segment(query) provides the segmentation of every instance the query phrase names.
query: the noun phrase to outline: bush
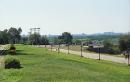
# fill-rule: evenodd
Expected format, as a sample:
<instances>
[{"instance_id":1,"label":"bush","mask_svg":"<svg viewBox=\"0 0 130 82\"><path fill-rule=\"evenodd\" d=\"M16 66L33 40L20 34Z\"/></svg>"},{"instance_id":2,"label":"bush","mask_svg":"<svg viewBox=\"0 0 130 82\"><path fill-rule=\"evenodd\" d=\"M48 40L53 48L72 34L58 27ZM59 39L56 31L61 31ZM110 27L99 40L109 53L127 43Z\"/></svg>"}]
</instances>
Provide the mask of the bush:
<instances>
[{"instance_id":1,"label":"bush","mask_svg":"<svg viewBox=\"0 0 130 82\"><path fill-rule=\"evenodd\" d=\"M16 52L16 48L14 46L10 46L10 51L9 49L10 54L15 54Z\"/></svg>"},{"instance_id":2,"label":"bush","mask_svg":"<svg viewBox=\"0 0 130 82\"><path fill-rule=\"evenodd\" d=\"M11 45L10 50L16 50L16 49L13 45L12 47Z\"/></svg>"},{"instance_id":3,"label":"bush","mask_svg":"<svg viewBox=\"0 0 130 82\"><path fill-rule=\"evenodd\" d=\"M5 65L5 69L16 68L20 68L21 66L20 61L18 59L10 57L11 58L6 58L4 63Z\"/></svg>"}]
</instances>

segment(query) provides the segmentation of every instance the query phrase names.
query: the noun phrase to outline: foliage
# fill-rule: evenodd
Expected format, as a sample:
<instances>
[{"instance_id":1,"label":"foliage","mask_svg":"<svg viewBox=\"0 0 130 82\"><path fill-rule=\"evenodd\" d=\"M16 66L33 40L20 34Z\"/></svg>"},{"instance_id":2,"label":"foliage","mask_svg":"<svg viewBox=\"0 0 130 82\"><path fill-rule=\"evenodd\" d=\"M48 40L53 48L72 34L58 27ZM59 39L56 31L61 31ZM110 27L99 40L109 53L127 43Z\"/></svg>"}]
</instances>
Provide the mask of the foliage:
<instances>
[{"instance_id":1,"label":"foliage","mask_svg":"<svg viewBox=\"0 0 130 82\"><path fill-rule=\"evenodd\" d=\"M63 32L61 36L58 37L59 41L59 43L63 43L68 44L72 43L73 36L68 32Z\"/></svg>"},{"instance_id":2,"label":"foliage","mask_svg":"<svg viewBox=\"0 0 130 82\"><path fill-rule=\"evenodd\" d=\"M7 29L3 30L5 31L0 31L0 44L5 44L9 43L9 39Z\"/></svg>"},{"instance_id":3,"label":"foliage","mask_svg":"<svg viewBox=\"0 0 130 82\"><path fill-rule=\"evenodd\" d=\"M29 43L28 40L29 39L28 36L22 36L21 39L21 44L28 44Z\"/></svg>"},{"instance_id":4,"label":"foliage","mask_svg":"<svg viewBox=\"0 0 130 82\"><path fill-rule=\"evenodd\" d=\"M13 45L12 47L11 45L10 50L16 50L16 49Z\"/></svg>"},{"instance_id":5,"label":"foliage","mask_svg":"<svg viewBox=\"0 0 130 82\"><path fill-rule=\"evenodd\" d=\"M0 31L0 44L8 44L10 42L12 44L16 43L17 41L17 44L20 40L21 38L21 35L20 35L22 31L22 29L20 28L17 29L12 27L9 29L5 29L4 31Z\"/></svg>"},{"instance_id":6,"label":"foliage","mask_svg":"<svg viewBox=\"0 0 130 82\"><path fill-rule=\"evenodd\" d=\"M45 36L41 36L40 34L36 33L32 34L29 36L29 44L35 45L39 45L37 44L42 45L48 45L49 43L49 41L47 37Z\"/></svg>"},{"instance_id":7,"label":"foliage","mask_svg":"<svg viewBox=\"0 0 130 82\"><path fill-rule=\"evenodd\" d=\"M40 43L42 45L48 45L49 43L49 41L47 37L45 36L41 36Z\"/></svg>"},{"instance_id":8,"label":"foliage","mask_svg":"<svg viewBox=\"0 0 130 82\"><path fill-rule=\"evenodd\" d=\"M33 45L40 44L40 39L41 35L37 33L33 33L35 34L31 34L29 37L29 43Z\"/></svg>"},{"instance_id":9,"label":"foliage","mask_svg":"<svg viewBox=\"0 0 130 82\"><path fill-rule=\"evenodd\" d=\"M114 44L112 44L111 40L105 40L104 43L104 48L103 48L105 53L112 54L120 54L121 53L117 45L116 47Z\"/></svg>"},{"instance_id":10,"label":"foliage","mask_svg":"<svg viewBox=\"0 0 130 82\"><path fill-rule=\"evenodd\" d=\"M14 55L16 52L16 48L12 43L9 49L9 53L12 55Z\"/></svg>"},{"instance_id":11,"label":"foliage","mask_svg":"<svg viewBox=\"0 0 130 82\"><path fill-rule=\"evenodd\" d=\"M130 50L130 35L124 35L126 36L122 36L119 41L119 45L120 43L119 47L121 51L123 51Z\"/></svg>"},{"instance_id":12,"label":"foliage","mask_svg":"<svg viewBox=\"0 0 130 82\"><path fill-rule=\"evenodd\" d=\"M22 29L20 28L16 29L16 28L11 27L8 31L10 43L13 44L18 42L19 41L20 41L21 36L20 35L22 31Z\"/></svg>"},{"instance_id":13,"label":"foliage","mask_svg":"<svg viewBox=\"0 0 130 82\"><path fill-rule=\"evenodd\" d=\"M55 37L54 40L53 44L54 43L56 46L58 43L58 41L59 39Z\"/></svg>"},{"instance_id":14,"label":"foliage","mask_svg":"<svg viewBox=\"0 0 130 82\"><path fill-rule=\"evenodd\" d=\"M15 68L20 68L21 66L20 61L18 59L11 57L7 57L5 60L4 65L5 63L5 67L6 69Z\"/></svg>"}]
</instances>

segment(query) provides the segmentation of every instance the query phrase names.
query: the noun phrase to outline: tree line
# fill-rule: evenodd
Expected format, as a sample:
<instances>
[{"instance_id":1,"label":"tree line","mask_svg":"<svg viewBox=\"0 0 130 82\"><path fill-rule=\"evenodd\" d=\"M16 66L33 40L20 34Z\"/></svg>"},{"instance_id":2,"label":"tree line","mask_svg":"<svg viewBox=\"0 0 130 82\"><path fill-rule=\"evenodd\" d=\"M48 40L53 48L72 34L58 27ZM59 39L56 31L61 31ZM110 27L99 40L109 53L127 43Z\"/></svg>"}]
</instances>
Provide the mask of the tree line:
<instances>
[{"instance_id":1,"label":"tree line","mask_svg":"<svg viewBox=\"0 0 130 82\"><path fill-rule=\"evenodd\" d=\"M21 39L21 35L20 35L22 31L23 30L19 27L18 29L11 27L10 29L6 29L2 31L0 31L0 44L4 44L15 43L19 43L20 39Z\"/></svg>"},{"instance_id":2,"label":"tree line","mask_svg":"<svg viewBox=\"0 0 130 82\"><path fill-rule=\"evenodd\" d=\"M10 29L6 29L2 31L0 31L0 44L7 44L11 43L12 44L19 43L33 45L43 45L56 44L54 45L62 44L71 45L71 44L75 45L73 44L77 45L81 45L82 42L86 40L86 39L82 40L81 39L77 39L73 38L74 37L70 34L72 33L67 32L63 32L62 34L57 37L56 37L52 40L50 40L47 36L43 35L41 35L38 33L34 33L27 36L21 36L22 29L20 27L18 28L11 27ZM114 45L110 42L112 41L106 40L103 41L104 47L105 52L108 53L116 54L117 53L121 53L121 52L130 50L130 35L123 35L119 37L119 45ZM92 40L88 39L87 40L89 42ZM89 49L91 50L95 49L93 48Z\"/></svg>"},{"instance_id":3,"label":"tree line","mask_svg":"<svg viewBox=\"0 0 130 82\"><path fill-rule=\"evenodd\" d=\"M11 27L11 28L3 30L4 31L0 31L0 44L17 44L15 43L19 44L20 43L25 44L29 44L38 45L39 44L40 45L49 44L49 41L47 37L45 36L41 36L41 35L37 33L31 34L28 36L21 36L22 30L20 27L18 29L13 27Z\"/></svg>"},{"instance_id":4,"label":"tree line","mask_svg":"<svg viewBox=\"0 0 130 82\"><path fill-rule=\"evenodd\" d=\"M69 43L70 45L72 42L73 37L72 36L69 32L65 32L61 34L63 35L57 37L56 43L55 41L50 42L52 41L49 41L49 38L45 35L40 35L40 34L35 32L35 33L24 36L21 36L22 30L20 27L18 29L13 27L11 27L11 28L3 30L4 31L0 31L0 44L10 44L8 43L12 44L16 44L17 43L18 44L19 43L33 45L47 45L51 43L56 44L64 44L62 43L67 44Z\"/></svg>"}]
</instances>

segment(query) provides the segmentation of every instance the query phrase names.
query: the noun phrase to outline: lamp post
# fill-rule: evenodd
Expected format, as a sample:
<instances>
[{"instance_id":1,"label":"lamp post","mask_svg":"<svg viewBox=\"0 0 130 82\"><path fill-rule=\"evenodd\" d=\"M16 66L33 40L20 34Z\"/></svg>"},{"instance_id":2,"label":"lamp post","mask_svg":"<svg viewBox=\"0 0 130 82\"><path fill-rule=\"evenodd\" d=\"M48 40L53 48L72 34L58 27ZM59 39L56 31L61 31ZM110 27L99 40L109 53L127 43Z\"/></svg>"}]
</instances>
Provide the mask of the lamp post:
<instances>
[{"instance_id":1,"label":"lamp post","mask_svg":"<svg viewBox=\"0 0 130 82\"><path fill-rule=\"evenodd\" d=\"M82 46L83 48L83 43L81 41L81 57L83 57L82 50L83 52Z\"/></svg>"},{"instance_id":2,"label":"lamp post","mask_svg":"<svg viewBox=\"0 0 130 82\"><path fill-rule=\"evenodd\" d=\"M53 44L51 44L51 52L52 50Z\"/></svg>"},{"instance_id":3,"label":"lamp post","mask_svg":"<svg viewBox=\"0 0 130 82\"><path fill-rule=\"evenodd\" d=\"M100 47L98 48L99 56L99 61L100 59Z\"/></svg>"},{"instance_id":4,"label":"lamp post","mask_svg":"<svg viewBox=\"0 0 130 82\"><path fill-rule=\"evenodd\" d=\"M58 48L58 53L60 53L60 42Z\"/></svg>"},{"instance_id":5,"label":"lamp post","mask_svg":"<svg viewBox=\"0 0 130 82\"><path fill-rule=\"evenodd\" d=\"M130 54L129 50L127 50L128 56L127 55L128 59L128 66L130 66L129 60L129 56Z\"/></svg>"},{"instance_id":6,"label":"lamp post","mask_svg":"<svg viewBox=\"0 0 130 82\"><path fill-rule=\"evenodd\" d=\"M101 60L101 48L105 47L104 46L102 43L98 42L94 45L93 46L94 48L98 48L99 58L97 59Z\"/></svg>"},{"instance_id":7,"label":"lamp post","mask_svg":"<svg viewBox=\"0 0 130 82\"><path fill-rule=\"evenodd\" d=\"M69 53L69 42L68 44L68 55Z\"/></svg>"}]
</instances>

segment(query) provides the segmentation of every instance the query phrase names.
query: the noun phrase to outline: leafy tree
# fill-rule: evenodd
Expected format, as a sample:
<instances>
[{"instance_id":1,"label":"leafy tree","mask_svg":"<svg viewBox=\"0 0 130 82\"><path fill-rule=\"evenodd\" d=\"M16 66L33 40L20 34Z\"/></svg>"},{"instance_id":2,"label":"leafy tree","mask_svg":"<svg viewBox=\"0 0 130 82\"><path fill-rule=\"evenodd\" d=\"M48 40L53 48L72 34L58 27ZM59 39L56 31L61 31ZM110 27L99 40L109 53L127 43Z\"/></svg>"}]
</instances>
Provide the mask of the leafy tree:
<instances>
[{"instance_id":1,"label":"leafy tree","mask_svg":"<svg viewBox=\"0 0 130 82\"><path fill-rule=\"evenodd\" d=\"M123 51L130 50L130 35L124 35L126 36L122 36L119 41L119 47L121 51Z\"/></svg>"},{"instance_id":2,"label":"leafy tree","mask_svg":"<svg viewBox=\"0 0 130 82\"><path fill-rule=\"evenodd\" d=\"M58 44L65 43L64 41L64 37L62 36L58 36L57 44L58 42Z\"/></svg>"},{"instance_id":3,"label":"leafy tree","mask_svg":"<svg viewBox=\"0 0 130 82\"><path fill-rule=\"evenodd\" d=\"M44 45L48 45L49 43L49 41L47 37L46 36L42 36L40 41L41 43L40 44Z\"/></svg>"},{"instance_id":4,"label":"leafy tree","mask_svg":"<svg viewBox=\"0 0 130 82\"><path fill-rule=\"evenodd\" d=\"M63 32L61 36L60 36L57 38L61 41L59 42L62 42L66 44L72 43L73 36L68 32Z\"/></svg>"},{"instance_id":5,"label":"leafy tree","mask_svg":"<svg viewBox=\"0 0 130 82\"><path fill-rule=\"evenodd\" d=\"M55 41L52 43L57 44L58 44L58 41L59 39L55 37L53 41Z\"/></svg>"},{"instance_id":6,"label":"leafy tree","mask_svg":"<svg viewBox=\"0 0 130 82\"><path fill-rule=\"evenodd\" d=\"M47 37L45 36L41 36L40 34L36 33L32 34L29 36L29 44L35 45L39 45L37 44L42 45L48 45L49 43L49 41Z\"/></svg>"},{"instance_id":7,"label":"leafy tree","mask_svg":"<svg viewBox=\"0 0 130 82\"><path fill-rule=\"evenodd\" d=\"M7 29L3 30L5 31L0 31L0 44L7 44L8 42L8 36Z\"/></svg>"},{"instance_id":8,"label":"leafy tree","mask_svg":"<svg viewBox=\"0 0 130 82\"><path fill-rule=\"evenodd\" d=\"M33 33L35 34L31 34L29 37L29 42L30 44L35 45L40 44L40 41L41 35L37 33Z\"/></svg>"},{"instance_id":9,"label":"leafy tree","mask_svg":"<svg viewBox=\"0 0 130 82\"><path fill-rule=\"evenodd\" d=\"M9 37L9 41L13 44L19 41L21 37L21 35L20 35L22 31L22 29L20 28L17 29L12 27L8 30Z\"/></svg>"}]
</instances>

